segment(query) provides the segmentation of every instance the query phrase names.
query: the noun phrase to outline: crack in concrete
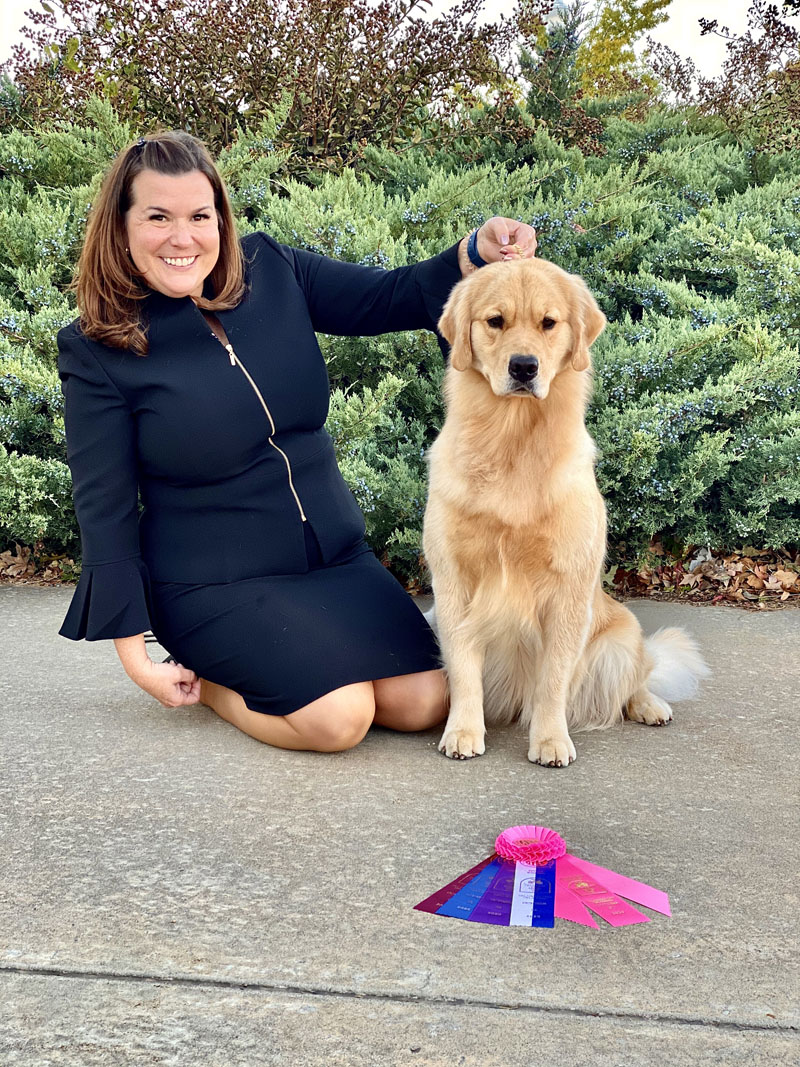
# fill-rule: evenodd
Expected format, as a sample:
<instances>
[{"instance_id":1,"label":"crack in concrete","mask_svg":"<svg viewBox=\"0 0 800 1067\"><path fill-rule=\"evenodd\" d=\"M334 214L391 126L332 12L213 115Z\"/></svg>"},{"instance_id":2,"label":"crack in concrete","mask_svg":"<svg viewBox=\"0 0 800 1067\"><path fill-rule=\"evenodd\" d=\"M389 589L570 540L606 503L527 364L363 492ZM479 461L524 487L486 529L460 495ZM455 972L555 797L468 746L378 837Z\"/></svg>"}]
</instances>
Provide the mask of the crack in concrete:
<instances>
[{"instance_id":1,"label":"crack in concrete","mask_svg":"<svg viewBox=\"0 0 800 1067\"><path fill-rule=\"evenodd\" d=\"M800 1027L789 1024L771 1023L765 1024L736 1022L720 1019L707 1019L678 1014L624 1011L612 1009L569 1008L550 1005L511 1004L464 997L420 996L408 994L374 993L309 986L184 975L178 976L115 972L87 971L0 965L0 974L102 981L174 985L195 988L202 987L265 992L290 995L325 996L342 999L394 1004L429 1005L433 1007L482 1008L489 1010L510 1010L571 1018L602 1019L666 1025L678 1028L694 1027L741 1032L771 1033L785 1035L798 1034Z\"/></svg>"}]
</instances>

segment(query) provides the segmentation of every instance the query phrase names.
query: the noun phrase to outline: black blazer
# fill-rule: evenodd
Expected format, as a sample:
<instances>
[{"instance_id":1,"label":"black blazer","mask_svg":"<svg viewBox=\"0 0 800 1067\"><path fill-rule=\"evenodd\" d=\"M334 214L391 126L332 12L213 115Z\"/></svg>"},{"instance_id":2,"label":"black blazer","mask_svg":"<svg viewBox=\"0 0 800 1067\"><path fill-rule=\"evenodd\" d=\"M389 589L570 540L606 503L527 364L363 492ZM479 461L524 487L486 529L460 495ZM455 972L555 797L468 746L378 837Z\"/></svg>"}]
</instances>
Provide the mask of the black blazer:
<instances>
[{"instance_id":1,"label":"black blazer","mask_svg":"<svg viewBox=\"0 0 800 1067\"><path fill-rule=\"evenodd\" d=\"M218 313L236 356L232 359L190 298L173 299L154 291L145 301L150 353L142 357L92 341L82 334L77 321L59 332L59 371L64 392L67 450L83 552L83 571L60 634L75 640L133 636L149 629L149 580L184 583L222 583L266 575L306 573L303 519L313 526L326 564L336 561L364 538L364 519L338 469L331 439L324 427L329 405L329 380L315 334L363 335L435 327L450 289L460 278L456 246L422 263L389 271L346 263L280 245L262 232L244 238L248 292L236 308Z\"/></svg>"}]
</instances>

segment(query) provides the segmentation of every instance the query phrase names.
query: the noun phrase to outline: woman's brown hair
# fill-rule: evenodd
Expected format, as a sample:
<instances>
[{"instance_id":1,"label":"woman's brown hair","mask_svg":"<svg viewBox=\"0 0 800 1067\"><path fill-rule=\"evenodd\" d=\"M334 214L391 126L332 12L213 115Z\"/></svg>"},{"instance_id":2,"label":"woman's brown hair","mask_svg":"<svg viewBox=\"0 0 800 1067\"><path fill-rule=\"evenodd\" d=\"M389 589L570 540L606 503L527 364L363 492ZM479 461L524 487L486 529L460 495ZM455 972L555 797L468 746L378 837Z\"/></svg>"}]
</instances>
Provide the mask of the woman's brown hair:
<instances>
[{"instance_id":1,"label":"woman's brown hair","mask_svg":"<svg viewBox=\"0 0 800 1067\"><path fill-rule=\"evenodd\" d=\"M198 307L208 310L225 310L238 305L244 293L244 262L226 189L213 160L202 142L181 130L151 135L132 144L118 156L104 180L88 221L86 235L73 283L80 312L80 326L86 336L116 348L128 349L139 355L146 355L148 348L146 325L142 318L142 302L150 291L128 254L125 216L132 203L132 183L137 175L147 169L170 176L199 171L207 177L214 191L214 202L219 225L220 246L219 257L208 279L213 296L196 300Z\"/></svg>"}]
</instances>

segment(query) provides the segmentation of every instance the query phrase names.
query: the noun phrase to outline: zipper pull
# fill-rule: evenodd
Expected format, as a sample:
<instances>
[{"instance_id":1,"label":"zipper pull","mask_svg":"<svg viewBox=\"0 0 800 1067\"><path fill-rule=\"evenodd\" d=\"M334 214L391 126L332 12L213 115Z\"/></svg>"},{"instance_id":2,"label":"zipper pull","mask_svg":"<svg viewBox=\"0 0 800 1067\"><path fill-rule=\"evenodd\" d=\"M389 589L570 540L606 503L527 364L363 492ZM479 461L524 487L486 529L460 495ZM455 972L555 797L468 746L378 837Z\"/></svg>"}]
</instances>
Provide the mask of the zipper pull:
<instances>
[{"instance_id":1,"label":"zipper pull","mask_svg":"<svg viewBox=\"0 0 800 1067\"><path fill-rule=\"evenodd\" d=\"M227 351L229 356L231 366L236 366L236 357L232 345L229 343L225 345L226 351Z\"/></svg>"}]
</instances>

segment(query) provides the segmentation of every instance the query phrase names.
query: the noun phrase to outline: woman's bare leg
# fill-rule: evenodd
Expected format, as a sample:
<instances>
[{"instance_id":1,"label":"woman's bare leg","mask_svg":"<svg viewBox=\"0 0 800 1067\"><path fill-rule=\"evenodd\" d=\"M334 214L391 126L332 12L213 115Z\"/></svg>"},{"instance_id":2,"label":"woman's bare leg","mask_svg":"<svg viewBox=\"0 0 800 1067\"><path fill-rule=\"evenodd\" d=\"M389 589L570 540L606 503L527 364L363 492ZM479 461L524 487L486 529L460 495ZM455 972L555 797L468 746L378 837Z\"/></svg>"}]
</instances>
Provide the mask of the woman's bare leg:
<instances>
[{"instance_id":1,"label":"woman's bare leg","mask_svg":"<svg viewBox=\"0 0 800 1067\"><path fill-rule=\"evenodd\" d=\"M240 695L230 689L201 679L201 702L246 734L272 746L287 749L326 752L340 751L354 747L364 738L372 722L393 729L407 732L424 730L443 722L447 713L447 690L444 671L431 671L351 684L333 691L287 716L266 715L248 708Z\"/></svg>"},{"instance_id":2,"label":"woman's bare leg","mask_svg":"<svg viewBox=\"0 0 800 1067\"><path fill-rule=\"evenodd\" d=\"M429 729L445 720L447 713L447 686L445 674L440 669L424 672L381 679L373 682L376 709L374 720L376 724L400 731L419 731Z\"/></svg>"},{"instance_id":3,"label":"woman's bare leg","mask_svg":"<svg viewBox=\"0 0 800 1067\"><path fill-rule=\"evenodd\" d=\"M373 721L375 713L375 697L372 683L368 681L347 685L329 693L294 712L284 716L264 714L248 709L243 698L232 690L201 679L201 702L210 707L221 717L251 737L278 748L309 751L328 752L340 751L354 747L363 739Z\"/></svg>"}]
</instances>

